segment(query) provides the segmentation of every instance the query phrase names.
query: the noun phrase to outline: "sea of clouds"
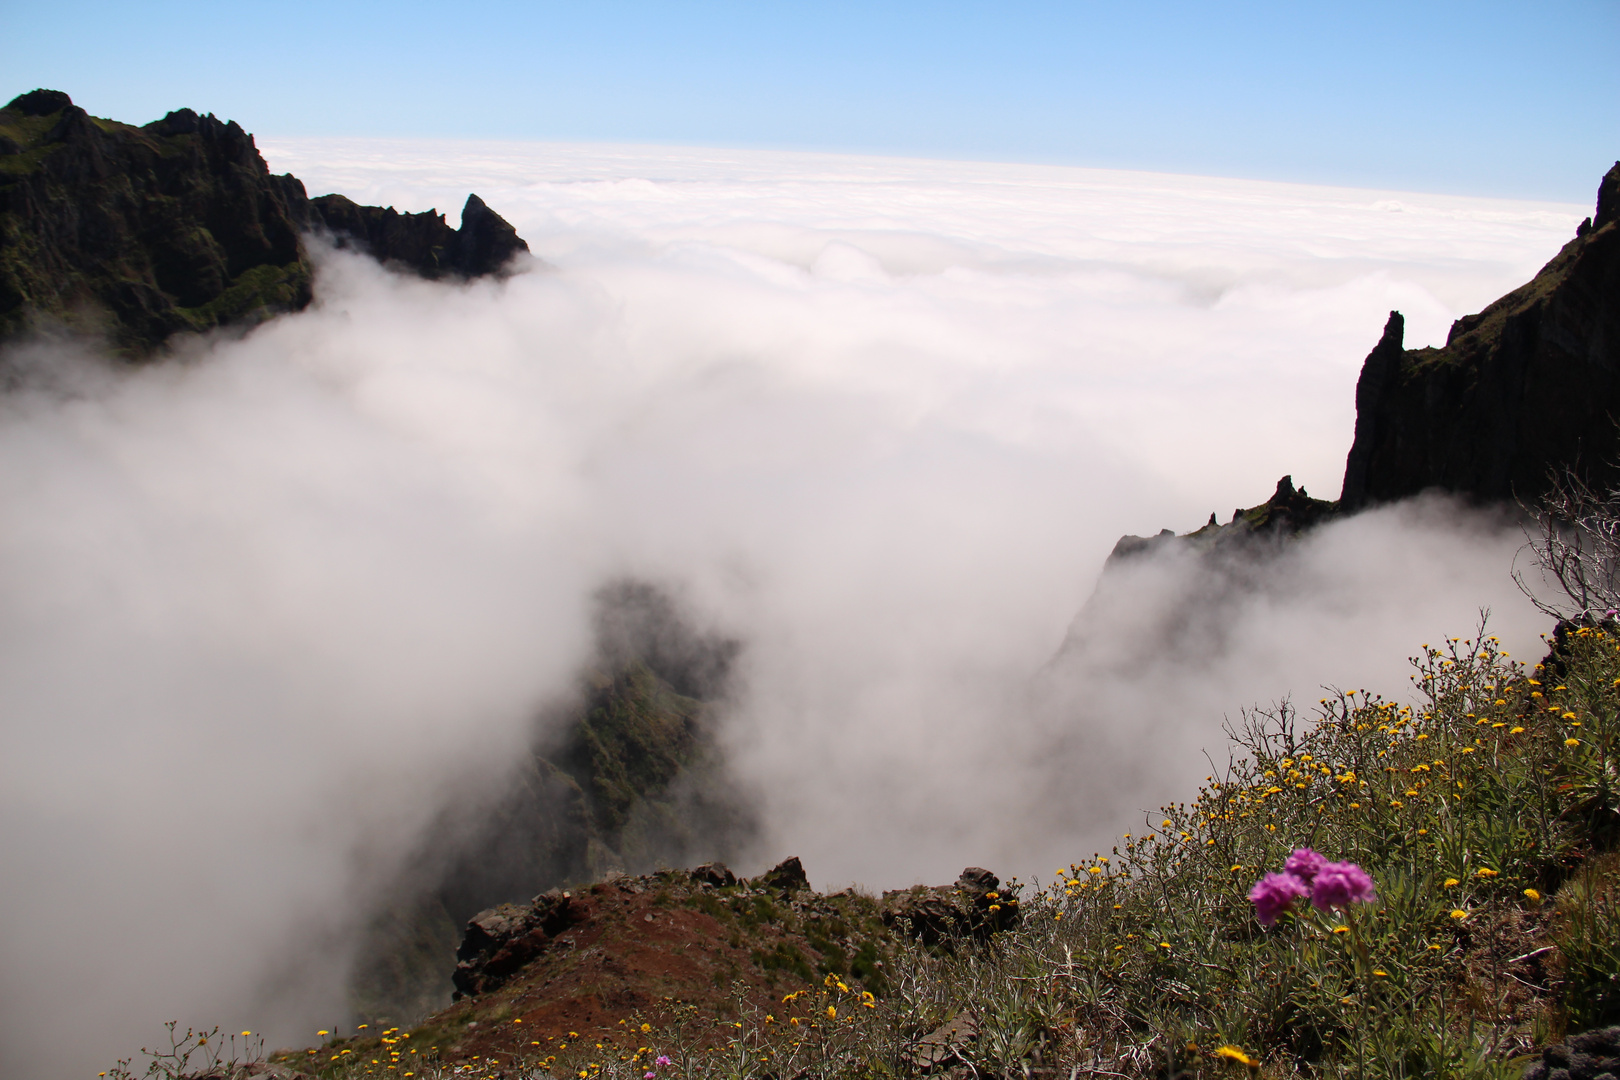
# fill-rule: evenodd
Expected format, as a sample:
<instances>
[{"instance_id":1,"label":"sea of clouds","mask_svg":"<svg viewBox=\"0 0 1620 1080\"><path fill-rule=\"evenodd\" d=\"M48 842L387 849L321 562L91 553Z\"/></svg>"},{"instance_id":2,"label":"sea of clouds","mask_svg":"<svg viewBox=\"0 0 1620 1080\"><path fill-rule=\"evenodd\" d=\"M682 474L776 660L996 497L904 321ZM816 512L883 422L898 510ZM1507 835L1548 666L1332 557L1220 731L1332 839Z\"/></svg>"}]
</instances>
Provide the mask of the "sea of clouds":
<instances>
[{"instance_id":1,"label":"sea of clouds","mask_svg":"<svg viewBox=\"0 0 1620 1080\"><path fill-rule=\"evenodd\" d=\"M400 277L350 254L321 252L314 307L235 340L191 342L172 361L120 372L60 343L13 350L24 383L0 398L0 1074L85 1076L158 1036L162 1019L250 1029L295 1046L342 1019L346 959L365 906L440 807L501 783L540 707L566 689L590 647L590 593L626 574L666 584L698 619L747 643L722 739L766 826L754 871L797 853L819 887L947 881L969 863L1027 876L1087 854L1199 780L1227 715L1328 684L1406 693L1406 658L1423 642L1471 631L1483 606L1512 651L1530 658L1544 627L1507 573L1523 538L1505 522L1437 499L1389 508L1324 529L1261 572L1219 579L1174 553L1097 581L1119 535L1189 529L1265 499L1284 472L1319 497L1336 497L1352 432L1355 375L1393 307L1406 314L1409 345L1441 344L1450 321L1523 282L1569 238L1585 207L1048 167L600 146L265 140L270 166L362 202L455 212L471 190L514 223L543 262L505 281L443 286Z\"/></svg>"}]
</instances>

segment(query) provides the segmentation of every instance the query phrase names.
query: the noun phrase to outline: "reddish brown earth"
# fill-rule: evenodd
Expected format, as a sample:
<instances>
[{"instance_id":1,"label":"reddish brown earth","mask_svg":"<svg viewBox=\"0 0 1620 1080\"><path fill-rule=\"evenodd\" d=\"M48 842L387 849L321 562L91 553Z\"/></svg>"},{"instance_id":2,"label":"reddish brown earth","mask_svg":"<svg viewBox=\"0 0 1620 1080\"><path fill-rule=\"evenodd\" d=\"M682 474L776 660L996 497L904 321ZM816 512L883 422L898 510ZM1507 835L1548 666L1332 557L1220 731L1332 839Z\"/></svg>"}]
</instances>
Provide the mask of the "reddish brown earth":
<instances>
[{"instance_id":1,"label":"reddish brown earth","mask_svg":"<svg viewBox=\"0 0 1620 1080\"><path fill-rule=\"evenodd\" d=\"M772 1014L779 1023L811 1022L811 1009L824 1009L823 992L847 1007L857 1007L864 991L881 996L887 989L885 971L906 936L938 941L939 932L985 933L1017 921L1015 898L996 906L996 879L985 871L971 869L955 887L915 888L873 897L850 891L825 896L779 875L780 868L754 881L705 881L696 872L670 871L639 878L621 876L581 889L538 897L533 904L495 908L470 922L457 984L476 990L411 1030L366 1031L318 1050L275 1055L277 1061L322 1073L403 1075L413 1054L433 1053L446 1063L478 1062L498 1077L511 1065L570 1050L623 1056L658 1038L680 1038L688 1051L725 1041L739 1016ZM786 995L809 990L803 999L784 1002ZM513 971L513 954L527 960ZM479 937L478 925L495 935Z\"/></svg>"}]
</instances>

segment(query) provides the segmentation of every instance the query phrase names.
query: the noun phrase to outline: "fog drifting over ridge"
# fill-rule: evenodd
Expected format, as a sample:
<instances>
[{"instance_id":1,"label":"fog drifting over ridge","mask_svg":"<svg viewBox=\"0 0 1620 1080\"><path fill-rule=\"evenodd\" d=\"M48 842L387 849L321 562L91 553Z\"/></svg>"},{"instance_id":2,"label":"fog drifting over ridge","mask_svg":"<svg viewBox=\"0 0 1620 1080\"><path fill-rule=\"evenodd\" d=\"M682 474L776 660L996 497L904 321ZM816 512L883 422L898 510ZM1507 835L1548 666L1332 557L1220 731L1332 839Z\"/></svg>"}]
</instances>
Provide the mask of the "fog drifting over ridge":
<instances>
[{"instance_id":1,"label":"fog drifting over ridge","mask_svg":"<svg viewBox=\"0 0 1620 1080\"><path fill-rule=\"evenodd\" d=\"M263 140L271 167L365 202L452 208L476 190L557 269L456 288L403 279L341 253L323 258L312 310L128 375L71 363L63 381L0 398L0 860L0 1073L38 1076L47 1061L91 1073L154 1037L163 1019L251 1028L293 1045L338 1017L353 908L444 800L498 777L538 705L562 689L589 646L587 597L606 578L626 572L672 583L699 614L745 639L744 688L724 732L735 766L763 795L768 861L799 853L818 887L944 881L970 862L1025 876L1087 853L1205 772L1198 750L1219 747L1221 715L1330 682L1400 693L1417 644L1469 631L1482 605L1513 652L1527 658L1542 627L1507 577L1518 534L1439 501L1386 509L1321 531L1263 579L1216 587L1171 556L1112 579L1077 626L1047 699L1031 702L1031 677L1057 652L1119 534L1190 528L1264 498L1285 471L1320 497L1336 496L1353 424L1353 382L1391 307L1406 313L1409 345L1442 342L1449 322L1523 282L1565 242L1587 208L1053 168L622 148Z\"/></svg>"}]
</instances>

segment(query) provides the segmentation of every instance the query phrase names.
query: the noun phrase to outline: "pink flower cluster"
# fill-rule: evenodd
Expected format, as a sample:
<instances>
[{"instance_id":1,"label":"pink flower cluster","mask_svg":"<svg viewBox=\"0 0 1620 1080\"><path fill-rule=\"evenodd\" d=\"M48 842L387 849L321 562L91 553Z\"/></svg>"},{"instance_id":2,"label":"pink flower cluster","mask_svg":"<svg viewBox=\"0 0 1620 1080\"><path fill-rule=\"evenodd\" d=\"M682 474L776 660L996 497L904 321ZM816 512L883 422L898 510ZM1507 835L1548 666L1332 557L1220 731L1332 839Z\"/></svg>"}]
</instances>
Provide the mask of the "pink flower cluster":
<instances>
[{"instance_id":1,"label":"pink flower cluster","mask_svg":"<svg viewBox=\"0 0 1620 1080\"><path fill-rule=\"evenodd\" d=\"M1268 873L1249 891L1249 899L1255 904L1257 917L1262 925L1270 926L1301 897L1309 897L1311 904L1320 911L1347 907L1354 902L1371 902L1376 898L1372 880L1356 863L1330 862L1323 855L1305 847L1290 853L1282 873Z\"/></svg>"}]
</instances>

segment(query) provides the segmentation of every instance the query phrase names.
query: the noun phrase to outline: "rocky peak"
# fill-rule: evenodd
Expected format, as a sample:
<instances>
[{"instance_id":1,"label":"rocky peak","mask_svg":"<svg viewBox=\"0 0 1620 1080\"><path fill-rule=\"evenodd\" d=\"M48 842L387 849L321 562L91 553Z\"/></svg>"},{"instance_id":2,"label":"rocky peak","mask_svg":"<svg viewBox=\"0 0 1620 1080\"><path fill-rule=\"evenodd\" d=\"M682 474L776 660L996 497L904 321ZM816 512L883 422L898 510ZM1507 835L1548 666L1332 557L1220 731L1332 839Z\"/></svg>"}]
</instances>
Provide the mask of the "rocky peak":
<instances>
[{"instance_id":1,"label":"rocky peak","mask_svg":"<svg viewBox=\"0 0 1620 1080\"><path fill-rule=\"evenodd\" d=\"M49 115L74 105L69 95L61 91L44 89L37 89L16 97L5 107L9 110L14 110L25 116L32 117Z\"/></svg>"},{"instance_id":2,"label":"rocky peak","mask_svg":"<svg viewBox=\"0 0 1620 1080\"><path fill-rule=\"evenodd\" d=\"M1594 228L1600 229L1613 222L1620 219L1620 160L1602 178L1599 189L1595 214L1592 220Z\"/></svg>"},{"instance_id":3,"label":"rocky peak","mask_svg":"<svg viewBox=\"0 0 1620 1080\"><path fill-rule=\"evenodd\" d=\"M360 250L386 264L431 279L476 277L507 272L515 256L528 254L529 248L507 221L488 207L476 194L469 195L459 229L449 228L445 216L432 209L419 213L400 213L392 207L361 206L341 195L330 194L310 200L310 221L330 233L337 247Z\"/></svg>"},{"instance_id":4,"label":"rocky peak","mask_svg":"<svg viewBox=\"0 0 1620 1080\"><path fill-rule=\"evenodd\" d=\"M1620 480L1620 437L1614 418L1620 415L1620 166L1618 162L1599 185L1596 213L1532 281L1475 313L1455 321L1444 348L1404 349L1401 315L1393 312L1379 342L1365 360L1357 385L1355 439L1347 460L1341 503L1346 512L1434 488L1486 502L1538 499L1554 471L1571 468L1602 488Z\"/></svg>"}]
</instances>

